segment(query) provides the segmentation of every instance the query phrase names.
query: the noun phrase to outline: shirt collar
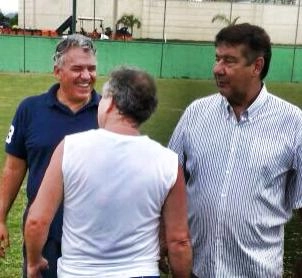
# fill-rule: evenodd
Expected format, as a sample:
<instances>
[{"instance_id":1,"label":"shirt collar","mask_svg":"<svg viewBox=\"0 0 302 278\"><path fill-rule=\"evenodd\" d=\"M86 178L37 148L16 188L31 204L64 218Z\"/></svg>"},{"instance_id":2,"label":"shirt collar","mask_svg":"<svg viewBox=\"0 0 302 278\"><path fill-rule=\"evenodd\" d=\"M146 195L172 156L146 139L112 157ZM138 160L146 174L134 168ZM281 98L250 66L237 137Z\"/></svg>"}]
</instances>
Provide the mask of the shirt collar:
<instances>
[{"instance_id":1,"label":"shirt collar","mask_svg":"<svg viewBox=\"0 0 302 278\"><path fill-rule=\"evenodd\" d=\"M258 114L259 109L262 107L266 100L268 96L268 92L264 83L263 82L262 88L259 94L253 103L242 113L242 117L246 120L251 120L257 116ZM224 96L222 96L221 107L222 105L223 113L228 120L232 115L233 111L227 99Z\"/></svg>"},{"instance_id":2,"label":"shirt collar","mask_svg":"<svg viewBox=\"0 0 302 278\"><path fill-rule=\"evenodd\" d=\"M57 99L57 97L56 95L60 85L61 84L57 83L50 87L49 91L48 89L47 100L47 104L51 107L56 106L61 108L62 106L66 107L60 103ZM95 90L93 89L90 101L89 102L85 107L86 108L94 106L98 106L101 97L97 94ZM82 110L81 108L80 111Z\"/></svg>"},{"instance_id":3,"label":"shirt collar","mask_svg":"<svg viewBox=\"0 0 302 278\"><path fill-rule=\"evenodd\" d=\"M264 83L263 84L262 88L258 96L252 104L248 107L247 111L249 119L251 120L257 116L260 109L266 101L268 97L268 92Z\"/></svg>"}]
</instances>

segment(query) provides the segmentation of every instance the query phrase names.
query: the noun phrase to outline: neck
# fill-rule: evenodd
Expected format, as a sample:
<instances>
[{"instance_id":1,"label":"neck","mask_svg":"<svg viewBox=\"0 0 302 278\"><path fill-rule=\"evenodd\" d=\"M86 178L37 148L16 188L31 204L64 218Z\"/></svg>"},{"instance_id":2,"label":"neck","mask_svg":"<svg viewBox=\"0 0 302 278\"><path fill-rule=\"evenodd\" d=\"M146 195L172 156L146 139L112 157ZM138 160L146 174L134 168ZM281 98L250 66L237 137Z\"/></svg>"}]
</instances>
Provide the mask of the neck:
<instances>
[{"instance_id":1,"label":"neck","mask_svg":"<svg viewBox=\"0 0 302 278\"><path fill-rule=\"evenodd\" d=\"M105 127L106 130L116 133L124 135L137 136L141 135L138 129L129 127L121 126L116 125L116 126Z\"/></svg>"},{"instance_id":2,"label":"neck","mask_svg":"<svg viewBox=\"0 0 302 278\"><path fill-rule=\"evenodd\" d=\"M119 119L114 119L111 121L107 121L103 128L109 131L125 135L137 136L140 135L140 132L138 128L137 124L135 124L133 120L120 116Z\"/></svg>"},{"instance_id":3,"label":"neck","mask_svg":"<svg viewBox=\"0 0 302 278\"><path fill-rule=\"evenodd\" d=\"M76 112L79 110L89 102L91 98L91 94L90 93L89 97L83 100L82 99L78 100L73 98L67 97L69 96L60 89L57 92L57 100L62 104L69 108L71 111Z\"/></svg>"},{"instance_id":4,"label":"neck","mask_svg":"<svg viewBox=\"0 0 302 278\"><path fill-rule=\"evenodd\" d=\"M250 92L242 95L246 97L241 100L237 98L234 100L230 99L228 100L233 109L234 112L236 116L237 120L240 120L240 116L256 99L260 93L260 92L262 88L262 83L259 83L257 87L256 85Z\"/></svg>"}]
</instances>

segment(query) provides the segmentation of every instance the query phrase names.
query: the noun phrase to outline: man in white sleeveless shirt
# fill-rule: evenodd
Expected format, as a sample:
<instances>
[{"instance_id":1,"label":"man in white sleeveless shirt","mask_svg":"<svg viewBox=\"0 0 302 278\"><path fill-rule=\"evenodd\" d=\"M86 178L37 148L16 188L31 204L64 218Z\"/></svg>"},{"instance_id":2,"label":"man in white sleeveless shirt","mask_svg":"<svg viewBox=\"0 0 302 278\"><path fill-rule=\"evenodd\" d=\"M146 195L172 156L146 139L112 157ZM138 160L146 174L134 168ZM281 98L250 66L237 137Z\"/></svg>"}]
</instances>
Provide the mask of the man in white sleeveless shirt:
<instances>
[{"instance_id":1,"label":"man in white sleeveless shirt","mask_svg":"<svg viewBox=\"0 0 302 278\"><path fill-rule=\"evenodd\" d=\"M163 217L170 264L173 276L183 278L190 277L192 254L187 222L186 195L182 168L178 164L178 155L146 136L140 134L138 127L151 116L157 105L156 86L152 77L145 72L137 69L123 67L112 72L109 81L104 85L102 98L99 105L98 115L99 129L66 136L55 151L42 183L36 199L30 209L25 229L25 239L28 258L28 278L39 277L39 272L47 267L47 262L40 254L46 239L50 223L62 199L64 206L62 248L62 256L58 261L58 277L103 277L159 277L160 273L158 265L159 255L159 229L161 216Z\"/></svg>"}]
</instances>

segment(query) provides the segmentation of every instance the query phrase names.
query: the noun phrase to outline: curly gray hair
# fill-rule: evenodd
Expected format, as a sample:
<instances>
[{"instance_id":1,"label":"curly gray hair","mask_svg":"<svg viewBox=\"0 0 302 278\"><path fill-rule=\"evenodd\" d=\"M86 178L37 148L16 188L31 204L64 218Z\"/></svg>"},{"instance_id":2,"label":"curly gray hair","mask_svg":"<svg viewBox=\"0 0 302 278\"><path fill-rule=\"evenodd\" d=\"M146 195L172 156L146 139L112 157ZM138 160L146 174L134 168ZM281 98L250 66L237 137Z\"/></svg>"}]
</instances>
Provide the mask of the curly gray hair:
<instances>
[{"instance_id":1,"label":"curly gray hair","mask_svg":"<svg viewBox=\"0 0 302 278\"><path fill-rule=\"evenodd\" d=\"M132 119L139 125L148 119L156 109L158 101L156 92L157 90L154 78L146 72L138 68L122 66L114 70L110 75L109 81L106 82L103 87L103 97L112 96L114 102L119 111L119 113Z\"/></svg>"},{"instance_id":2,"label":"curly gray hair","mask_svg":"<svg viewBox=\"0 0 302 278\"><path fill-rule=\"evenodd\" d=\"M79 34L74 34L63 37L62 39L57 45L54 56L53 57L54 62L54 66L62 66L64 63L64 54L70 49L74 47L78 47L81 48L86 52L91 52L92 56L96 54L96 50L91 39L83 35Z\"/></svg>"}]
</instances>

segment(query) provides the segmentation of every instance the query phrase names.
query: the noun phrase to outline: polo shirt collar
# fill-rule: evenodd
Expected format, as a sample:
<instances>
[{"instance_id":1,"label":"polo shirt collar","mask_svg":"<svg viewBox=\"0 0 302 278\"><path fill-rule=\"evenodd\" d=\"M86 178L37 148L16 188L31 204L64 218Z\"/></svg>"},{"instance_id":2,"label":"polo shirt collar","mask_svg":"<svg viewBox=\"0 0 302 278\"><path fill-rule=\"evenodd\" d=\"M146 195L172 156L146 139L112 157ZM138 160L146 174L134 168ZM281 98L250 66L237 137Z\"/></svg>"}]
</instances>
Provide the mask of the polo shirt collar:
<instances>
[{"instance_id":1,"label":"polo shirt collar","mask_svg":"<svg viewBox=\"0 0 302 278\"><path fill-rule=\"evenodd\" d=\"M63 107L67 108L57 100L57 92L60 87L60 85L61 84L57 83L53 85L52 85L48 91L47 94L47 103L50 107L54 107L54 106L62 108ZM96 106L98 106L100 99L100 95L98 95L94 89L93 89L90 101L89 102L85 107L86 108ZM82 109L78 110L81 111Z\"/></svg>"},{"instance_id":2,"label":"polo shirt collar","mask_svg":"<svg viewBox=\"0 0 302 278\"><path fill-rule=\"evenodd\" d=\"M259 94L253 103L242 113L242 117L246 119L247 120L251 120L257 116L260 108L261 108L267 99L268 96L268 92L264 83L263 82L261 90ZM222 96L221 107L222 105L224 116L228 119L232 116L233 112L232 108L227 100L224 96Z\"/></svg>"}]
</instances>

